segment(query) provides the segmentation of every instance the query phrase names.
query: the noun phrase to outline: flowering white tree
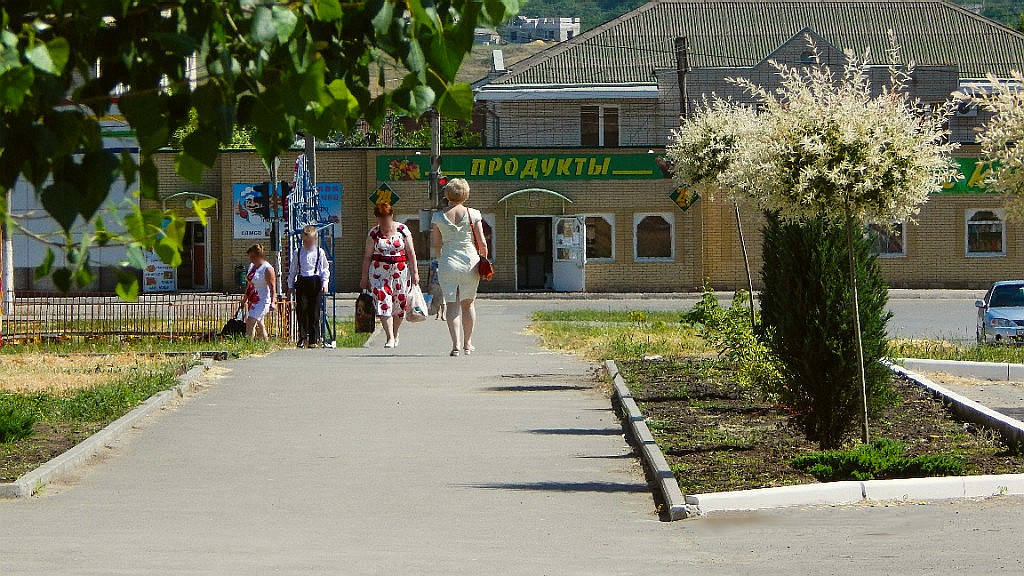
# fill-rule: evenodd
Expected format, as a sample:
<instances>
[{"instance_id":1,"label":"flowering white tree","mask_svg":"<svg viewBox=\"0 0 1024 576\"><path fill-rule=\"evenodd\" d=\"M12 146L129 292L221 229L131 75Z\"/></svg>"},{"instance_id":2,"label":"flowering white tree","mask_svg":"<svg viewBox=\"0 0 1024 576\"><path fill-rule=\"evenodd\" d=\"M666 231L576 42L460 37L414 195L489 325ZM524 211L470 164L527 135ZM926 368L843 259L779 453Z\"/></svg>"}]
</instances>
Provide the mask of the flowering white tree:
<instances>
[{"instance_id":1,"label":"flowering white tree","mask_svg":"<svg viewBox=\"0 0 1024 576\"><path fill-rule=\"evenodd\" d=\"M988 190L1008 195L1008 208L1011 216L1019 218L1024 217L1024 144L1024 74L1018 71L1012 71L1010 80L1006 81L990 76L991 91L965 90L955 94L959 101L993 113L992 117L981 130L978 137L983 159L991 169L986 178Z\"/></svg>"},{"instance_id":2,"label":"flowering white tree","mask_svg":"<svg viewBox=\"0 0 1024 576\"><path fill-rule=\"evenodd\" d=\"M746 79L736 80L759 106L755 117L748 109L719 99L702 108L675 133L670 152L676 163L677 178L695 185L722 187L751 198L759 208L789 222L817 218L833 225L845 225L848 237L854 319L864 404L863 441L868 442L867 396L853 245L854 234L867 222L885 223L914 217L927 196L956 175L950 153L956 146L949 142L944 122L953 109L951 104L932 111L910 96L907 89L914 67L897 65L898 49L890 50L889 83L879 90L872 87L869 53L859 56L847 51L847 62L841 73L821 64L797 66L773 63L781 84L772 91Z\"/></svg>"}]
</instances>

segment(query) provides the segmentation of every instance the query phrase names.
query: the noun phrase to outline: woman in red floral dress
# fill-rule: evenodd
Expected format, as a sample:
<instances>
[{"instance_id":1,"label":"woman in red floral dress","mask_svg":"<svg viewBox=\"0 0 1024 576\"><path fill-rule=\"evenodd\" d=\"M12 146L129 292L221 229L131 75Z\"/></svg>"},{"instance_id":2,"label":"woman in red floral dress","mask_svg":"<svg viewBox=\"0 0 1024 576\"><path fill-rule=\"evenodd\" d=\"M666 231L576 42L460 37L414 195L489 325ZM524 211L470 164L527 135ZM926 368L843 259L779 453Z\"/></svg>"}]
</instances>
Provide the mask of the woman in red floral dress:
<instances>
[{"instance_id":1,"label":"woman in red floral dress","mask_svg":"<svg viewBox=\"0 0 1024 576\"><path fill-rule=\"evenodd\" d=\"M369 231L366 244L360 288L370 291L374 298L376 314L380 320L386 337L385 348L396 348L399 342L399 330L407 307L409 290L420 281L416 256L411 233L406 226L395 222L393 208L387 203L375 205L374 212L378 224Z\"/></svg>"}]
</instances>

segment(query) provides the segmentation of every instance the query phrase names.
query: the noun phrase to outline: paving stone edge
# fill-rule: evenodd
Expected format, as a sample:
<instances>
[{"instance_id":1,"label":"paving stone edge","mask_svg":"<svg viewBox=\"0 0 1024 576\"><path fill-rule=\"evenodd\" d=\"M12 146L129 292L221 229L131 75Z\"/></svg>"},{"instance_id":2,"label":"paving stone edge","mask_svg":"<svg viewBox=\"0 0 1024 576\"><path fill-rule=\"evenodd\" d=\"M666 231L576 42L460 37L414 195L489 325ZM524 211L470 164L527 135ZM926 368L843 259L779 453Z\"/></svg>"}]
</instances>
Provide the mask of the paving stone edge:
<instances>
[{"instance_id":1,"label":"paving stone edge","mask_svg":"<svg viewBox=\"0 0 1024 576\"><path fill-rule=\"evenodd\" d=\"M15 498L32 496L46 485L73 472L77 468L83 465L92 457L102 451L119 436L131 428L142 419L157 411L169 402L194 390L199 379L213 362L209 359L204 359L200 365L194 367L178 378L178 384L155 394L126 414L65 452L10 483L0 483L0 498Z\"/></svg>"},{"instance_id":2,"label":"paving stone edge","mask_svg":"<svg viewBox=\"0 0 1024 576\"><path fill-rule=\"evenodd\" d=\"M630 433L640 449L641 457L645 467L654 479L665 506L664 515L670 522L698 515L699 510L687 502L671 469L668 464L660 447L656 442L643 416L622 377L614 361L607 360L604 367L612 379L615 395L626 415Z\"/></svg>"},{"instance_id":3,"label":"paving stone edge","mask_svg":"<svg viewBox=\"0 0 1024 576\"><path fill-rule=\"evenodd\" d=\"M949 477L837 482L688 495L683 495L674 476L613 360L607 360L604 367L612 378L615 394L627 415L632 434L640 446L642 459L657 481L657 486L664 500L669 520L676 520L715 512L744 511L788 507L828 505L834 506L868 502L941 500L990 497L1006 495L1024 495L1024 474ZM898 366L890 364L892 370L907 377L941 397L965 417L1004 432L1004 426L1008 425L1024 436L1024 424L947 390L924 377Z\"/></svg>"}]
</instances>

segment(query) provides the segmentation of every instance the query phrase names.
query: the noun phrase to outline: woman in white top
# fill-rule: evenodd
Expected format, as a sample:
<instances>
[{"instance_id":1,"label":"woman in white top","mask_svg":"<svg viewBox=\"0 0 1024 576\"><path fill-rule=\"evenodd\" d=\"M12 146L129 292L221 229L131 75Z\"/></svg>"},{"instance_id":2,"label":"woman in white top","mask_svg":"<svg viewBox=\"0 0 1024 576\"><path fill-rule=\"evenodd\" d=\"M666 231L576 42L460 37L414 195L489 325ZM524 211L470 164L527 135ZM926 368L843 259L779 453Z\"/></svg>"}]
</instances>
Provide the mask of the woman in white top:
<instances>
[{"instance_id":1,"label":"woman in white top","mask_svg":"<svg viewBox=\"0 0 1024 576\"><path fill-rule=\"evenodd\" d=\"M252 338L257 336L264 341L269 339L263 319L268 312L275 309L276 293L276 273L273 267L266 261L264 249L261 244L256 244L248 248L247 253L250 260L250 265L246 276L247 284L246 291L241 303L248 306L248 313L245 319L247 337Z\"/></svg>"},{"instance_id":2,"label":"woman in white top","mask_svg":"<svg viewBox=\"0 0 1024 576\"><path fill-rule=\"evenodd\" d=\"M475 300L480 278L477 266L481 257L487 257L487 245L481 241L484 237L480 212L463 205L469 196L470 188L466 179L455 178L442 189L450 205L445 211L434 214L432 221L432 242L438 265L438 276L447 306L447 321L452 342L451 356L458 356L461 351L468 355L475 350L472 340L476 317Z\"/></svg>"}]
</instances>

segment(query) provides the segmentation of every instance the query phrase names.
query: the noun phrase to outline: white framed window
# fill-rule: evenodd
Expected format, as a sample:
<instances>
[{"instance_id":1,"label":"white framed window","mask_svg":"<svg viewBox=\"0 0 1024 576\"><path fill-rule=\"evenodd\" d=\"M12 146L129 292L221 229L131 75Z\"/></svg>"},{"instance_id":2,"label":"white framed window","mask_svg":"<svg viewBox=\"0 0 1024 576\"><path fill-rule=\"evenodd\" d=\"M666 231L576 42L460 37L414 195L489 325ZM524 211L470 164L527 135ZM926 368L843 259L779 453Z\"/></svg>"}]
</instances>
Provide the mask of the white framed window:
<instances>
[{"instance_id":1,"label":"white framed window","mask_svg":"<svg viewBox=\"0 0 1024 576\"><path fill-rule=\"evenodd\" d=\"M639 213L634 215L634 259L641 262L648 261L673 261L675 257L675 250L674 215L667 213Z\"/></svg>"},{"instance_id":2,"label":"white framed window","mask_svg":"<svg viewBox=\"0 0 1024 576\"><path fill-rule=\"evenodd\" d=\"M613 214L590 214L585 216L586 232L586 252L588 261L605 262L615 262L615 218Z\"/></svg>"},{"instance_id":3,"label":"white framed window","mask_svg":"<svg viewBox=\"0 0 1024 576\"><path fill-rule=\"evenodd\" d=\"M1006 238L1005 211L1001 209L972 209L965 212L965 255L970 257L1006 256Z\"/></svg>"},{"instance_id":4,"label":"white framed window","mask_svg":"<svg viewBox=\"0 0 1024 576\"><path fill-rule=\"evenodd\" d=\"M903 257L907 256L906 235L906 221L893 221L885 224L873 223L868 225L868 233L873 243L873 252L883 258Z\"/></svg>"},{"instance_id":5,"label":"white framed window","mask_svg":"<svg viewBox=\"0 0 1024 576\"><path fill-rule=\"evenodd\" d=\"M595 106L581 106L580 123L580 145L586 147L607 147L619 146L619 107Z\"/></svg>"}]
</instances>

